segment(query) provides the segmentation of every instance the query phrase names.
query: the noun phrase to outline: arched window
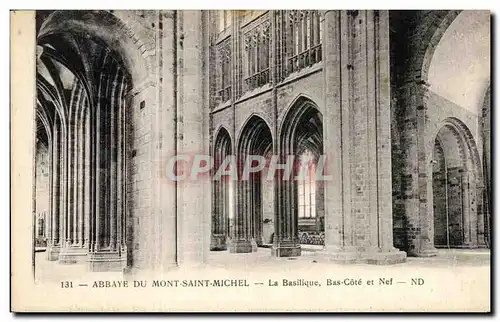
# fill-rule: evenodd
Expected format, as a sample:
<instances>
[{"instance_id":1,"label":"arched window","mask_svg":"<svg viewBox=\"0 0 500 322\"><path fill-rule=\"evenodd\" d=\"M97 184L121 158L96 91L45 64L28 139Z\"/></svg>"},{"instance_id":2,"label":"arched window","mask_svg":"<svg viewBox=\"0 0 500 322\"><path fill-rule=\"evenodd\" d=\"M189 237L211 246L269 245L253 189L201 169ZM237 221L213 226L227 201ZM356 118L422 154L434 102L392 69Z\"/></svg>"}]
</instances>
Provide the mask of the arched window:
<instances>
[{"instance_id":1,"label":"arched window","mask_svg":"<svg viewBox=\"0 0 500 322\"><path fill-rule=\"evenodd\" d=\"M219 102L224 102L228 101L231 97L230 65L231 63L231 43L229 38L228 38L217 45L216 52L217 63L216 72L216 83L217 95L219 99Z\"/></svg>"},{"instance_id":2,"label":"arched window","mask_svg":"<svg viewBox=\"0 0 500 322\"><path fill-rule=\"evenodd\" d=\"M267 15L263 15L255 22L256 26L244 32L243 38L244 40L244 50L243 55L245 67L244 72L245 90L251 90L263 86L269 82L269 73L270 37L270 22Z\"/></svg>"},{"instance_id":3,"label":"arched window","mask_svg":"<svg viewBox=\"0 0 500 322\"><path fill-rule=\"evenodd\" d=\"M315 10L292 10L288 12L288 37L290 41L287 41L287 37L286 33L282 34L282 46L289 46L287 50L288 67L287 74L291 73L312 65L322 60L321 53L321 42L322 32L319 12Z\"/></svg>"},{"instance_id":4,"label":"arched window","mask_svg":"<svg viewBox=\"0 0 500 322\"><path fill-rule=\"evenodd\" d=\"M300 155L300 167L301 171L304 171L302 176L298 179L297 187L298 191L298 218L316 218L316 189L315 174L316 166L313 153L307 150Z\"/></svg>"}]
</instances>

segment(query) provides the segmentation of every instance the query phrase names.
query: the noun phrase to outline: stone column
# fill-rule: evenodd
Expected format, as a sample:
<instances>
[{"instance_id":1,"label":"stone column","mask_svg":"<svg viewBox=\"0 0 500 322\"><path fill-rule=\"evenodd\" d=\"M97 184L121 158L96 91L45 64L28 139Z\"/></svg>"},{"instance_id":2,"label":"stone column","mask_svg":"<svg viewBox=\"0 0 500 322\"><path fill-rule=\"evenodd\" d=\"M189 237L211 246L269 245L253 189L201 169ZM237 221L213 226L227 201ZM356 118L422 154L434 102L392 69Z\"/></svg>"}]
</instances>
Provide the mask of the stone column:
<instances>
[{"instance_id":1,"label":"stone column","mask_svg":"<svg viewBox=\"0 0 500 322\"><path fill-rule=\"evenodd\" d=\"M256 246L263 246L262 233L262 219L263 213L261 201L262 195L261 187L262 187L261 175L260 174L257 176L253 176L254 187L253 192L254 197L252 203L254 209L253 210L255 215L254 222L254 237Z\"/></svg>"},{"instance_id":2,"label":"stone column","mask_svg":"<svg viewBox=\"0 0 500 322\"><path fill-rule=\"evenodd\" d=\"M86 260L87 250L82 248L83 242L83 208L82 204L83 194L83 146L84 142L83 129L85 106L85 101L83 88L79 88L74 95L72 110L74 110L72 116L69 126L70 131L68 135L69 139L68 146L68 174L67 191L68 195L67 200L67 223L68 243L64 246L59 255L59 263L69 264Z\"/></svg>"},{"instance_id":3,"label":"stone column","mask_svg":"<svg viewBox=\"0 0 500 322\"><path fill-rule=\"evenodd\" d=\"M83 176L84 180L83 199L84 204L83 207L83 217L84 227L83 231L84 235L83 240L83 248L88 251L90 246L90 218L93 213L91 202L92 198L91 193L92 193L91 184L92 181L91 176L91 168L92 166L91 161L92 157L91 152L92 137L91 132L91 113L90 108L88 105L85 113L84 134L84 172Z\"/></svg>"},{"instance_id":4,"label":"stone column","mask_svg":"<svg viewBox=\"0 0 500 322\"><path fill-rule=\"evenodd\" d=\"M101 213L96 218L95 228L100 232L96 236L96 244L101 247L96 249L89 255L90 271L121 271L126 267L127 253L123 245L124 228L123 217L123 191L124 187L123 174L123 164L124 160L123 147L125 138L123 134L124 102L124 95L127 80L122 71L117 69L112 79L106 79L106 96L110 99L100 103L109 102L109 105L101 105L97 112L104 114L98 118L100 131L99 154L102 159L98 163L103 171L99 181L102 189L97 198L103 203L98 207ZM152 226L156 228L157 224Z\"/></svg>"},{"instance_id":5,"label":"stone column","mask_svg":"<svg viewBox=\"0 0 500 322\"><path fill-rule=\"evenodd\" d=\"M106 92L107 77L101 74L97 102L91 118L93 138L92 147L92 157L93 177L92 186L93 191L92 198L92 206L90 223L91 225L91 243L88 261L90 271L100 271L108 269L102 267L100 257L104 242L103 236L105 207L105 191L106 187L105 178L105 156L106 146L104 120L106 116L105 113L107 107L104 105Z\"/></svg>"},{"instance_id":6,"label":"stone column","mask_svg":"<svg viewBox=\"0 0 500 322\"><path fill-rule=\"evenodd\" d=\"M477 223L476 222L477 232L477 239L478 247L482 248L486 247L485 236L485 216L487 211L486 209L487 205L484 203L485 199L484 197L485 189L481 182L477 182L476 187L476 193L474 196L476 199Z\"/></svg>"},{"instance_id":7,"label":"stone column","mask_svg":"<svg viewBox=\"0 0 500 322\"><path fill-rule=\"evenodd\" d=\"M125 157L123 152L124 150L124 140L125 140L123 128L124 118L124 111L125 79L122 77L119 91L117 96L116 107L116 137L115 135L116 143L115 157L116 167L116 241L115 248L121 256L126 253L123 248L124 244L124 225L123 221L124 215L124 203L125 199L123 196L124 188L124 161Z\"/></svg>"},{"instance_id":8,"label":"stone column","mask_svg":"<svg viewBox=\"0 0 500 322\"><path fill-rule=\"evenodd\" d=\"M57 260L59 255L61 245L60 242L60 206L59 202L60 194L60 175L61 171L60 154L61 129L60 124L56 119L53 126L52 152L51 163L51 205L50 213L51 229L51 243L47 250L47 259L51 261Z\"/></svg>"},{"instance_id":9,"label":"stone column","mask_svg":"<svg viewBox=\"0 0 500 322\"><path fill-rule=\"evenodd\" d=\"M60 155L61 169L61 173L59 177L60 185L60 196L58 200L60 208L60 232L61 246L62 248L67 246L69 241L68 224L68 217L67 219L69 205L67 196L68 178L67 164L68 158L68 151L69 123L66 123L66 128L62 131L60 147L61 150Z\"/></svg>"},{"instance_id":10,"label":"stone column","mask_svg":"<svg viewBox=\"0 0 500 322\"><path fill-rule=\"evenodd\" d=\"M274 209L275 213L275 223L273 244L271 250L272 256L282 257L295 256L300 256L301 252L298 236L298 220L296 204L296 186L294 181L286 181L279 175L275 175L274 181L275 195L275 205ZM278 47L285 49L288 43L280 43L277 37L276 32L277 27L276 22L276 13L274 10L271 14L271 57L270 62L271 76L271 80L273 87L274 123L275 124L274 131L273 155L279 155L279 163L283 165L286 161L285 151L281 151L279 147L280 138L278 136L278 121L277 98L277 91L276 87L279 80L278 71L278 59L285 59L285 65L287 61L286 57L280 57ZM286 26L282 32L286 32L290 29ZM285 15L285 12L280 13Z\"/></svg>"},{"instance_id":11,"label":"stone column","mask_svg":"<svg viewBox=\"0 0 500 322\"><path fill-rule=\"evenodd\" d=\"M178 102L179 80L177 76L179 66L177 49L182 36L178 31L177 11L160 11L158 16L160 27L157 32L158 38L157 50L156 54L159 71L157 82L159 82L157 96L158 102L155 110L157 121L153 126L152 149L157 148L157 156L154 160L158 162L158 171L163 174L158 177L162 180L153 183L159 187L158 195L154 198L158 199L158 203L153 206L154 213L158 215L159 225L155 235L158 239L159 251L158 261L155 265L161 270L165 271L178 265L178 249L179 237L178 232L180 227L177 215L178 202L177 195L179 186L182 182L170 181L165 174L165 170L169 157L178 153L177 143L179 135L177 123L178 115Z\"/></svg>"},{"instance_id":12,"label":"stone column","mask_svg":"<svg viewBox=\"0 0 500 322\"><path fill-rule=\"evenodd\" d=\"M235 184L234 195L235 201L234 214L233 218L234 222L234 228L233 235L230 242L229 249L230 253L247 253L252 251L251 238L248 233L249 223L249 219L247 215L246 194L248 188L245 182L238 180ZM241 15L233 14L231 28L232 28L231 43L231 70L232 98L233 122L233 145L232 152L234 150L239 167L241 159L245 157L240 155L240 151L237 150L238 146L238 142L236 142L236 128L235 130L236 110L235 103L242 91L242 77L240 31L240 23ZM241 172L238 166L237 170L239 175Z\"/></svg>"},{"instance_id":13,"label":"stone column","mask_svg":"<svg viewBox=\"0 0 500 322\"><path fill-rule=\"evenodd\" d=\"M95 124L94 133L95 137L94 141L95 169L94 185L95 193L94 207L93 217L94 215L93 226L94 235L93 244L93 252L98 252L102 246L101 233L102 235L103 213L103 190L104 186L102 153L103 147L103 128L102 124L103 114L103 100L100 95L104 95L103 90L103 85L99 85L98 102L96 107L95 118ZM105 81L105 77L101 75L101 84Z\"/></svg>"},{"instance_id":14,"label":"stone column","mask_svg":"<svg viewBox=\"0 0 500 322\"><path fill-rule=\"evenodd\" d=\"M332 176L325 184L325 229L326 233L325 248L327 256L333 261L348 262L364 262L381 264L402 262L406 258L405 253L393 248L392 234L391 144L390 135L389 30L389 17L387 11L371 11L326 11L323 23L324 27L325 93L324 137L327 175Z\"/></svg>"},{"instance_id":15,"label":"stone column","mask_svg":"<svg viewBox=\"0 0 500 322\"><path fill-rule=\"evenodd\" d=\"M78 168L78 185L77 196L78 204L77 202L78 216L77 244L81 248L84 244L84 198L85 176L84 170L85 168L85 132L86 112L87 108L84 106L81 113L80 118L78 133L78 161L79 159Z\"/></svg>"},{"instance_id":16,"label":"stone column","mask_svg":"<svg viewBox=\"0 0 500 322\"><path fill-rule=\"evenodd\" d=\"M126 225L122 219L122 236L127 238L128 246L128 255L131 259L130 275L152 273L160 275L177 266L178 261L179 225L177 218L178 201L177 197L178 187L183 182L177 182L167 176L169 158L177 154L178 128L178 93L179 87L177 49L180 37L176 11L159 10L151 14L151 19L154 23L155 42L151 52L151 61L155 69L148 78L138 83L134 78L122 110L124 138L123 181L123 190L129 182L133 188L138 185L135 181L137 176L130 169L140 166L149 169L140 172L144 184L136 191L123 191L124 202L123 216L127 216ZM134 122L138 119L148 121L140 126L150 137L150 141L139 145L133 135L139 125ZM134 160L130 153L139 148L148 151L141 161ZM136 211L138 207L147 210L146 215ZM133 122L127 119L129 112L134 114Z\"/></svg>"},{"instance_id":17,"label":"stone column","mask_svg":"<svg viewBox=\"0 0 500 322\"><path fill-rule=\"evenodd\" d=\"M234 223L234 230L229 249L230 253L248 253L252 252L251 231L250 233L251 223L251 216L249 206L249 180L243 181L239 179L236 183L235 195L236 197ZM238 165L243 164L242 157L238 151L237 159L238 161ZM238 166L238 176L242 175L241 174L243 166Z\"/></svg>"},{"instance_id":18,"label":"stone column","mask_svg":"<svg viewBox=\"0 0 500 322\"><path fill-rule=\"evenodd\" d=\"M118 71L112 84L110 111L110 123L109 153L109 187L108 185L109 193L108 215L109 217L110 251L115 253L117 244L117 139L118 141L117 132L117 120L118 108L120 97L118 97L120 91L118 81L119 73Z\"/></svg>"},{"instance_id":19,"label":"stone column","mask_svg":"<svg viewBox=\"0 0 500 322\"><path fill-rule=\"evenodd\" d=\"M180 40L178 47L178 68L179 86L177 127L180 135L177 144L177 148L180 154L194 153L208 155L209 135L209 108L207 62L206 52L209 46L209 42L207 30L207 11L177 11ZM210 245L210 182L208 176L202 176L193 181L183 182L178 188L178 207L177 219L180 224L178 250L178 264L185 266L196 266L202 264L207 258ZM199 202L193 204L191 196L199 196Z\"/></svg>"},{"instance_id":20,"label":"stone column","mask_svg":"<svg viewBox=\"0 0 500 322\"><path fill-rule=\"evenodd\" d=\"M256 198L256 183L251 173L247 184L248 186L248 196L247 200L248 206L249 234L251 242L253 252L256 252L258 247L257 242L257 225Z\"/></svg>"},{"instance_id":21,"label":"stone column","mask_svg":"<svg viewBox=\"0 0 500 322\"><path fill-rule=\"evenodd\" d=\"M324 150L327 160L326 167L328 174L338 179L324 182L325 208L325 248L338 259L342 258L346 261L356 260L356 254L352 239L351 213L351 203L350 199L351 183L349 179L350 169L350 162L343 162L343 157L348 157L351 146L349 136L351 121L349 114L348 84L349 80L348 61L347 63L349 41L347 33L347 25L348 17L346 12L340 11L326 11L322 17L323 33L323 49L325 84L325 112L323 116L323 130Z\"/></svg>"},{"instance_id":22,"label":"stone column","mask_svg":"<svg viewBox=\"0 0 500 322\"><path fill-rule=\"evenodd\" d=\"M47 129L49 138L48 143L48 149L47 147L48 155L47 157L48 161L48 204L48 214L45 215L45 233L47 240L47 253L49 252L51 247L53 244L52 228L53 224L52 220L53 220L52 214L53 206L52 208L53 188L53 179L52 181L53 175L53 129L49 129L45 128ZM48 260L49 255L47 255Z\"/></svg>"},{"instance_id":23,"label":"stone column","mask_svg":"<svg viewBox=\"0 0 500 322\"><path fill-rule=\"evenodd\" d=\"M76 118L74 126L74 133L72 139L72 188L72 205L71 209L72 223L72 237L71 244L73 247L78 246L79 240L79 202L78 195L80 182L79 177L80 170L79 170L81 161L80 158L80 125L81 119L75 115ZM78 103L83 105L82 95L80 95Z\"/></svg>"},{"instance_id":24,"label":"stone column","mask_svg":"<svg viewBox=\"0 0 500 322\"><path fill-rule=\"evenodd\" d=\"M470 172L466 170L467 171L462 172L461 178L462 184L462 194L463 198L462 202L463 212L462 214L463 218L464 243L464 247L470 248L476 246L477 246L473 238L473 234L472 230L474 226L472 222L473 218L476 214L472 210L473 207L471 201L471 187Z\"/></svg>"},{"instance_id":25,"label":"stone column","mask_svg":"<svg viewBox=\"0 0 500 322\"><path fill-rule=\"evenodd\" d=\"M228 180L231 179L227 176L223 176L218 180L214 180L212 185L213 189L213 199L212 229L210 250L227 250L226 240L227 238L228 202ZM214 148L214 166L212 175L214 175L221 165L224 159L228 153L227 153L230 142L226 139L214 141L216 145Z\"/></svg>"},{"instance_id":26,"label":"stone column","mask_svg":"<svg viewBox=\"0 0 500 322\"><path fill-rule=\"evenodd\" d=\"M142 90L134 84L134 92L139 91L136 97L142 97L149 100L144 113L148 113L151 137L150 149L151 155L151 177L146 181L146 185L151 187L151 200L144 201L151 209L148 214L134 216L134 229L133 270L152 271L156 275L160 275L177 266L196 266L202 264L206 259L210 246L210 183L206 176L193 181L175 181L167 177L166 169L171 156L201 154L208 155L209 114L207 82L208 76L205 71L208 66L205 54L208 47L208 40L206 36L206 12L198 11L158 11L155 22L156 30L155 56L157 69L156 79L148 80L156 84L149 90ZM198 202L193 202L193 196L198 196ZM182 166L184 161L176 164Z\"/></svg>"},{"instance_id":27,"label":"stone column","mask_svg":"<svg viewBox=\"0 0 500 322\"><path fill-rule=\"evenodd\" d=\"M406 115L401 136L402 159L405 166L401 168L402 176L402 193L405 199L403 201L407 220L406 233L408 237L408 247L407 252L409 256L427 257L436 255L437 251L434 246L434 232L432 178L432 156L434 143L433 138L428 137L429 125L427 102L428 84L421 81L412 81L404 85L401 89L403 98L402 100Z\"/></svg>"},{"instance_id":28,"label":"stone column","mask_svg":"<svg viewBox=\"0 0 500 322\"><path fill-rule=\"evenodd\" d=\"M276 213L275 222L275 232L273 244L271 251L273 256L282 257L287 257L300 256L301 252L300 243L298 236L298 220L297 197L297 186L292 177L287 180L281 174L277 176L275 183L276 187L275 193L276 195L276 204L275 209ZM289 162L285 157L284 152L278 150L279 160L280 165Z\"/></svg>"}]
</instances>

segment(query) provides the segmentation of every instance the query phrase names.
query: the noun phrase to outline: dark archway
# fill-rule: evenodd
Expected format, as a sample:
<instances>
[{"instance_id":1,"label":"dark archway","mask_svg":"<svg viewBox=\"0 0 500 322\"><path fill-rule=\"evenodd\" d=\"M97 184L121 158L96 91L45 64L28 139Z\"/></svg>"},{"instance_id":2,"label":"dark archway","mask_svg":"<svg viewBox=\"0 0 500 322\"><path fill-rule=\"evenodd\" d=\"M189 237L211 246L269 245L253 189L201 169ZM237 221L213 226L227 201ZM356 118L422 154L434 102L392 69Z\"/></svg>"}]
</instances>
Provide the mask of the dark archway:
<instances>
[{"instance_id":1,"label":"dark archway","mask_svg":"<svg viewBox=\"0 0 500 322\"><path fill-rule=\"evenodd\" d=\"M272 145L272 135L269 127L265 121L260 117L256 115L252 115L245 124L240 134L236 154L238 173L236 204L235 226L231 242L230 251L240 253L257 251L257 247L263 244L262 237L262 183L262 172L249 174L248 180L242 180L243 171L247 161L247 157L251 155L256 156L264 156L266 152Z\"/></svg>"},{"instance_id":2,"label":"dark archway","mask_svg":"<svg viewBox=\"0 0 500 322\"><path fill-rule=\"evenodd\" d=\"M210 250L226 250L227 246L226 241L229 236L229 232L234 224L229 221L234 215L233 203L231 199L233 195L233 188L234 184L233 179L229 176L221 176L220 178L215 177L212 184L213 190L212 232ZM232 150L231 138L228 131L222 127L217 133L213 150L214 166L214 171L220 171L225 159L231 156Z\"/></svg>"},{"instance_id":3,"label":"dark archway","mask_svg":"<svg viewBox=\"0 0 500 322\"><path fill-rule=\"evenodd\" d=\"M125 57L119 42L110 43L109 39L100 38L98 30L91 30L100 20L96 19L94 25L88 21L103 15L112 17L111 13L81 12L56 12L48 14L41 12L37 17L37 96L38 106L51 135L51 190L50 221L48 233L48 259L63 263L88 262L90 270L122 270L127 260L126 227L126 118L127 94L132 88L132 71L128 69L130 57Z\"/></svg>"},{"instance_id":4,"label":"dark archway","mask_svg":"<svg viewBox=\"0 0 500 322\"><path fill-rule=\"evenodd\" d=\"M280 130L278 151L280 163L284 164L290 156L294 156L294 169L291 180L286 180L278 175L276 182L276 206L275 237L273 245L273 254L278 257L299 256L301 252L299 230L303 230L304 234L315 236L311 238L304 236L303 241L321 244L321 237L324 243L324 207L323 186L315 183L315 176L311 176L312 173L307 173L304 179L298 177L303 165L307 163L310 170L316 166L323 152L323 137L322 116L315 103L306 97L300 96L292 105L285 117ZM303 156L308 156L310 160L301 163ZM311 208L314 204L314 218L311 218ZM316 191L312 192L313 184ZM301 194L299 188L304 188ZM314 201L310 198L314 195Z\"/></svg>"},{"instance_id":5,"label":"dark archway","mask_svg":"<svg viewBox=\"0 0 500 322\"><path fill-rule=\"evenodd\" d=\"M492 150L491 141L491 98L490 85L488 88L485 94L480 122L480 126L483 145L483 169L485 185L484 196L483 198L484 202L485 224L485 241L490 248L491 243L491 227L492 201L491 176L492 171L491 168L491 154Z\"/></svg>"},{"instance_id":6,"label":"dark archway","mask_svg":"<svg viewBox=\"0 0 500 322\"><path fill-rule=\"evenodd\" d=\"M485 230L484 213L482 204L483 182L477 150L472 137L463 123L455 119L447 119L436 135L433 157L433 182L434 243L435 247L465 247L469 248L485 246Z\"/></svg>"},{"instance_id":7,"label":"dark archway","mask_svg":"<svg viewBox=\"0 0 500 322\"><path fill-rule=\"evenodd\" d=\"M33 221L34 229L34 246L35 252L46 250L47 242L47 234L50 228L46 225L50 222L51 192L51 181L50 164L52 160L51 155L51 144L52 140L48 125L47 116L41 107L36 116L36 127L35 170L34 174L35 176L35 208Z\"/></svg>"}]
</instances>

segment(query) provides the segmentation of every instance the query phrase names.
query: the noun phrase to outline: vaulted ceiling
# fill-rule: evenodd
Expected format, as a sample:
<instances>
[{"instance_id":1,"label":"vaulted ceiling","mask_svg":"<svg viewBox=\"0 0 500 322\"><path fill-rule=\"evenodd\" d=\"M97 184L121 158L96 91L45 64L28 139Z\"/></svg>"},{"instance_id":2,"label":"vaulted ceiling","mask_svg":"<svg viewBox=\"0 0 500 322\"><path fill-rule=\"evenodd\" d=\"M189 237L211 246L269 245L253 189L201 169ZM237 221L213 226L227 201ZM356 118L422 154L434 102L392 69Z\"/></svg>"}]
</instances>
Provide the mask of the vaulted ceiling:
<instances>
[{"instance_id":1,"label":"vaulted ceiling","mask_svg":"<svg viewBox=\"0 0 500 322\"><path fill-rule=\"evenodd\" d=\"M120 57L98 39L92 37L84 32L69 32L61 30L45 28L45 21L53 13L49 11L39 11L37 15L37 104L39 111L37 111L40 136L41 140L47 140L49 135L41 133L53 124L56 118L69 120L76 111L82 107L75 106L84 102L92 106L97 102L97 98L105 95L99 94L99 86L102 76L106 75L111 78L118 77L127 79L128 77ZM44 32L44 28L52 31Z\"/></svg>"}]
</instances>

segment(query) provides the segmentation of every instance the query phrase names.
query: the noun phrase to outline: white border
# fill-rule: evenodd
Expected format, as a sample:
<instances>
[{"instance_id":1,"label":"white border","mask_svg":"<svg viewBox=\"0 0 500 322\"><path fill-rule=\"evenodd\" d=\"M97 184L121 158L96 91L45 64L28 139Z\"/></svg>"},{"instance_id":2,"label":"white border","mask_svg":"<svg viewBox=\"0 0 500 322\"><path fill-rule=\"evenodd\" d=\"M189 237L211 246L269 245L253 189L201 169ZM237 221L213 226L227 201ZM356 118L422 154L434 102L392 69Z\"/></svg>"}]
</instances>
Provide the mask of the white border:
<instances>
[{"instance_id":1,"label":"white border","mask_svg":"<svg viewBox=\"0 0 500 322\"><path fill-rule=\"evenodd\" d=\"M4 206L2 214L3 220L0 226L1 244L5 246L3 253L3 262L0 269L0 275L7 282L3 284L1 321L12 321L15 317L9 312L10 282L10 264L6 259L11 250L6 248L10 243L10 238L8 220L10 211L9 184L10 171L9 166L10 156L7 152L10 146L9 117L9 100L10 64L9 59L10 29L10 15L8 9L84 9L88 8L97 9L145 9L166 9L211 9L221 8L232 9L270 9L270 0L255 0L237 3L229 0L209 1L199 1L188 0L167 2L147 0L136 1L114 0L110 1L96 0L88 0L76 2L65 2L49 0L42 1L21 1L3 1L0 6L4 10L0 10L0 31L4 45L0 51L3 72L1 76L0 96L3 103L0 109L0 150L4 152L0 162L0 204ZM328 8L341 9L438 9L448 8L465 9L491 9L494 15L499 13L500 0L457 0L448 2L432 0L423 0L411 2L395 1L368 1L352 0L339 2L311 0L304 1L288 0L280 3L273 3L272 9L291 8L301 9L306 8L324 9ZM498 21L494 20L493 29L494 29L492 42L496 52L498 37ZM89 321L99 321L105 317L87 316L78 316L78 320ZM494 124L499 124L500 114L497 110L494 114ZM48 316L42 318L38 316L37 321L50 321L54 317ZM494 151L499 151L500 141L494 140ZM500 200L500 190L495 189L495 200ZM499 220L495 219L494 231L500 231L498 225ZM498 93L498 82L494 81L494 93ZM58 319L69 321L73 316L66 316ZM141 320L148 317L136 316L132 320ZM493 154L494 167L498 165ZM423 316L427 319L433 319L438 317ZM498 307L497 300L491 308ZM491 73L494 80L496 69ZM495 238L496 244L497 248L499 238ZM30 320L36 317L23 317ZM497 179L498 171L496 171L495 179ZM259 315L259 319L265 318ZM176 318L172 316L168 319ZM332 318L340 318L336 316ZM402 316L398 318L406 318Z\"/></svg>"}]
</instances>

